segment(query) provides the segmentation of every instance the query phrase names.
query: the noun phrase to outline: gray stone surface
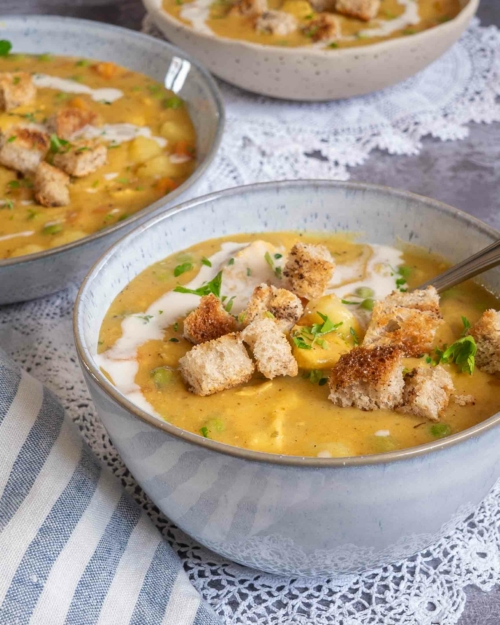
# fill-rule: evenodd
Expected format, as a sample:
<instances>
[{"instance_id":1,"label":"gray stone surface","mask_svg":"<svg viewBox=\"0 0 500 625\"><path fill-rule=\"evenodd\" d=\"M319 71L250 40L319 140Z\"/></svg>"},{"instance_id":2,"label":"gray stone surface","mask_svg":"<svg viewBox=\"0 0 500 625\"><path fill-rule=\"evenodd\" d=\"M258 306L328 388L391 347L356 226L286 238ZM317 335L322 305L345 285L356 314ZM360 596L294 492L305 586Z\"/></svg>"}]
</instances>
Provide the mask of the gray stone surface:
<instances>
[{"instance_id":1,"label":"gray stone surface","mask_svg":"<svg viewBox=\"0 0 500 625\"><path fill-rule=\"evenodd\" d=\"M500 124L486 125L471 124L468 138L460 142L445 143L429 139L424 139L422 152L416 156L393 156L380 152L374 152L366 163L352 170L352 179L402 188L441 200L464 210L500 229L500 199L498 195L500 179ZM97 20L138 29L144 12L141 2L137 0L61 0L0 0L0 13L5 14L18 14L39 13L63 15ZM487 594L473 587L467 591L468 601L459 625L500 625L500 587ZM500 25L500 0L483 0L478 13L482 23Z\"/></svg>"}]
</instances>

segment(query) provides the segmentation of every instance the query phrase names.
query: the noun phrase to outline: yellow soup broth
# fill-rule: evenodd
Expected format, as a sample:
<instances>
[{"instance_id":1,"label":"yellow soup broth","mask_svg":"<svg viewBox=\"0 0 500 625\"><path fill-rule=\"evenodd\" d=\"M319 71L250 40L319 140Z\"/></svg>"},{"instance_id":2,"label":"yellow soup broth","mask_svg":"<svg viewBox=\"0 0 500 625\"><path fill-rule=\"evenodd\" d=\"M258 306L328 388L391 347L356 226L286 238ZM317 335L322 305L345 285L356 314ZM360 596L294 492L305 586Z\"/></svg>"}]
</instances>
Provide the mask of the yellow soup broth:
<instances>
[{"instance_id":1,"label":"yellow soup broth","mask_svg":"<svg viewBox=\"0 0 500 625\"><path fill-rule=\"evenodd\" d=\"M161 337L141 343L134 352L124 356L138 365L133 380L150 409L175 426L230 445L263 452L300 456L340 457L373 454L420 445L474 426L500 410L500 379L477 370L471 375L459 372L454 364L443 365L453 378L457 394L473 394L476 405L460 406L452 401L438 424L414 416L383 410L364 412L358 409L337 407L328 400L328 369L312 370L302 368L297 377L279 377L269 381L257 372L248 384L205 397L196 396L187 390L177 370L178 360L193 346L182 337L182 316L163 325L161 319L168 318L169 310L155 310L155 302L176 287L192 280L224 242L247 243L260 240L274 245L285 254L298 240L325 245L334 256L339 274L351 265L359 263L360 273L345 279L342 288L349 294L349 283L366 277L367 263L375 252L371 246L356 242L354 237L281 232L275 233L236 235L206 241L151 266L136 277L115 299L105 317L100 331L98 353L103 370L120 389L120 384L107 369L106 360L122 339L126 320L136 316L139 333L160 319ZM441 300L441 310L444 320L437 334L435 346L451 345L463 331L462 315L474 324L486 308L499 308L499 300L472 281L443 293ZM405 267L405 289L417 286L448 267L444 261L419 249L407 247L401 252L401 266ZM396 267L384 268L382 261L375 271L383 271L395 282L401 275ZM426 357L405 360L405 367L427 366ZM358 341L362 340L363 330L358 330ZM347 341L348 350L352 348L354 341ZM181 266L185 271L176 277Z\"/></svg>"},{"instance_id":2,"label":"yellow soup broth","mask_svg":"<svg viewBox=\"0 0 500 625\"><path fill-rule=\"evenodd\" d=\"M93 60L46 55L36 56L13 54L0 58L0 73L23 72L61 78L94 89L118 89L123 95L112 102L95 100L87 93L71 93L59 88L38 87L35 101L12 110L0 112L0 130L5 133L14 127L29 126L51 133L47 124L53 115L67 108L89 111L96 114L97 143L104 143L107 150L107 163L88 175L70 179L70 205L52 207L42 206L34 198L33 175L23 175L0 164L0 259L34 253L68 243L120 222L169 193L187 179L195 168L195 132L185 104L175 94L147 76L110 63L100 63ZM51 134L51 147L45 159L50 163L57 151L65 150L67 146ZM134 137L116 139L113 130L119 124L127 124L127 130L141 133Z\"/></svg>"},{"instance_id":3,"label":"yellow soup broth","mask_svg":"<svg viewBox=\"0 0 500 625\"><path fill-rule=\"evenodd\" d=\"M385 40L403 36L409 36L439 25L456 17L462 8L461 0L416 0L418 7L418 21L414 22L409 4L398 0L382 0L377 17L368 22L343 15L337 15L340 26L340 36L324 42L326 48L340 48L366 45ZM285 36L260 32L256 28L256 16L243 15L231 10L234 3L230 0L214 0L210 6L208 17L203 23L217 36L260 44L291 47L308 46L314 43L314 29L308 28L321 13L316 12L307 0L268 0L268 9L283 11L292 15L297 19L298 27L294 32ZM163 0L163 9L181 21L197 29L197 24L188 18L190 5L200 5L204 0Z\"/></svg>"}]
</instances>

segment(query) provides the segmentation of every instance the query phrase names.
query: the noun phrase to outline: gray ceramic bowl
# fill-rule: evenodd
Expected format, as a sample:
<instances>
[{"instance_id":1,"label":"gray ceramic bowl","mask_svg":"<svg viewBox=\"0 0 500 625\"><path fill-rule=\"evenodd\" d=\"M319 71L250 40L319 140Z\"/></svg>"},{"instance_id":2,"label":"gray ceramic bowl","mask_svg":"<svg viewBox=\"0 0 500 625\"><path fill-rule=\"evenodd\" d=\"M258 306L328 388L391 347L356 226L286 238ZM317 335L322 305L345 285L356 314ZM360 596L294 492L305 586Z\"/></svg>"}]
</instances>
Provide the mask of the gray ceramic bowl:
<instances>
[{"instance_id":1,"label":"gray ceramic bowl","mask_svg":"<svg viewBox=\"0 0 500 625\"><path fill-rule=\"evenodd\" d=\"M142 0L155 24L169 40L202 61L214 74L235 85L253 92L278 98L305 101L321 101L352 97L372 92L390 86L417 73L439 57L458 40L477 10L480 0L461 0L462 10L455 18L438 26L411 36L405 36L368 45L333 50L316 48L311 46L290 48L279 46L265 45L198 32L162 9L163 0Z\"/></svg>"},{"instance_id":2,"label":"gray ceramic bowl","mask_svg":"<svg viewBox=\"0 0 500 625\"><path fill-rule=\"evenodd\" d=\"M3 17L0 23L0 39L9 39L13 44L13 51L38 54L47 52L58 55L80 56L115 62L165 83L186 101L197 133L198 168L188 180L169 195L137 213L127 220L76 242L32 255L0 261L0 305L32 299L50 294L62 289L74 282L79 283L95 260L115 241L147 218L172 206L181 197L194 197L196 184L212 162L221 140L224 122L224 105L218 88L209 74L185 53L162 41L125 29L90 21L58 17L29 16L25 17ZM185 80L178 80L179 70L186 72Z\"/></svg>"},{"instance_id":3,"label":"gray ceramic bowl","mask_svg":"<svg viewBox=\"0 0 500 625\"><path fill-rule=\"evenodd\" d=\"M253 452L217 443L177 428L146 413L122 397L99 370L94 359L101 322L114 297L142 270L165 256L206 239L232 233L294 229L361 232L365 240L386 245L405 240L437 252L456 262L499 238L498 232L469 216L446 205L405 192L355 183L301 181L258 185L229 190L186 203L138 228L105 254L84 281L76 305L74 321L76 343L84 374L99 414L121 456L141 486L162 511L183 530L214 551L240 563L274 573L306 576L355 573L415 554L443 536L476 507L500 476L500 413L468 431L419 447L375 456L334 459L303 458ZM500 293L500 268L482 276L489 287Z\"/></svg>"}]
</instances>

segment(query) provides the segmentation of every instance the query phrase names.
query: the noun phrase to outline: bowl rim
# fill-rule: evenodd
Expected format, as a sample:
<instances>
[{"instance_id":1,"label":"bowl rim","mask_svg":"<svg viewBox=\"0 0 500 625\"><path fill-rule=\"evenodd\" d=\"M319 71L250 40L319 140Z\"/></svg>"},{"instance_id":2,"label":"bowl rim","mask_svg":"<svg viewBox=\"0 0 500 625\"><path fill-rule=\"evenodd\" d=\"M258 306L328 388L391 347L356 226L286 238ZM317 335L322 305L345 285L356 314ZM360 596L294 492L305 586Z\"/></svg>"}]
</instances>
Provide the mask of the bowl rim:
<instances>
[{"instance_id":1,"label":"bowl rim","mask_svg":"<svg viewBox=\"0 0 500 625\"><path fill-rule=\"evenodd\" d=\"M385 186L365 183L327 180L295 180L249 184L219 191L190 200L176 206L172 210L154 217L114 243L93 265L79 288L73 311L73 331L77 354L83 370L107 397L112 399L125 411L147 424L183 441L205 449L244 460L274 465L315 468L332 468L369 466L409 460L447 449L484 433L500 424L500 412L472 427L451 436L411 448L378 454L337 458L325 458L282 455L245 449L214 441L180 428L158 418L135 405L120 393L94 363L90 351L86 348L79 330L80 322L86 307L85 300L90 296L94 279L104 270L108 260L117 253L121 254L128 241L142 235L143 231L154 227L159 221L171 218L175 215L217 200L221 197L229 197L272 188L277 189L292 189L306 185L327 188L344 188L355 191L376 192L407 200L412 200L427 204L438 212L445 213L462 222L466 226L475 228L495 240L500 238L500 232L472 215L439 201L414 193Z\"/></svg>"},{"instance_id":2,"label":"bowl rim","mask_svg":"<svg viewBox=\"0 0 500 625\"><path fill-rule=\"evenodd\" d=\"M416 33L410 37L399 37L384 40L366 45L334 49L326 49L301 46L290 48L282 46L263 44L225 37L215 34L208 34L197 31L190 26L178 20L165 11L161 6L162 0L142 0L143 4L147 11L147 15L151 16L156 27L161 30L153 16L158 16L159 20L163 20L178 31L183 31L194 37L210 42L215 41L224 46L234 46L250 52L261 51L268 53L279 52L279 56L290 56L294 54L305 54L315 57L330 57L337 60L339 56L346 58L359 56L363 53L375 49L376 52L380 52L382 48L389 50L401 46L403 41L413 41L418 40L423 46L427 39L431 39L436 31L445 29L451 31L453 27L466 26L468 21L473 17L479 6L480 0L469 0L453 19Z\"/></svg>"},{"instance_id":3,"label":"bowl rim","mask_svg":"<svg viewBox=\"0 0 500 625\"><path fill-rule=\"evenodd\" d=\"M123 37L140 41L152 41L159 46L186 60L194 66L201 75L207 86L215 105L217 116L217 128L212 145L204 160L184 182L172 192L141 209L126 219L102 230L97 231L81 239L56 247L23 256L0 259L0 270L15 265L20 265L63 254L70 250L87 245L127 227L134 223L146 220L150 214L160 210L165 203L169 203L197 183L212 164L219 150L223 136L226 119L225 107L223 98L217 83L208 70L189 54L180 48L161 39L126 28L92 20L53 15L20 15L3 16L0 21L0 36L5 29L18 23L24 23L28 25L33 21L33 26L38 26L40 22L49 24L59 22L61 26L68 25L89 27L95 30L107 32L115 32Z\"/></svg>"}]
</instances>

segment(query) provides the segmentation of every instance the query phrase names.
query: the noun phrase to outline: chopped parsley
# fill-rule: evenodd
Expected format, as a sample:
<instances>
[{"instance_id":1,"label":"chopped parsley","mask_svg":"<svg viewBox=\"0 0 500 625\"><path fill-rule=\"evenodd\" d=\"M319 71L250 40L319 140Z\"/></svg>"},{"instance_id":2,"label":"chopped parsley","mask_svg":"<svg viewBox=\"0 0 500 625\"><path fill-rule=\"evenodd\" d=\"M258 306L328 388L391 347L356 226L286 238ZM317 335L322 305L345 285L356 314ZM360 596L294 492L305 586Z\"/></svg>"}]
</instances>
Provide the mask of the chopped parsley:
<instances>
[{"instance_id":1,"label":"chopped parsley","mask_svg":"<svg viewBox=\"0 0 500 625\"><path fill-rule=\"evenodd\" d=\"M12 48L12 45L10 41L6 40L0 40L0 56L8 56Z\"/></svg>"},{"instance_id":2,"label":"chopped parsley","mask_svg":"<svg viewBox=\"0 0 500 625\"><path fill-rule=\"evenodd\" d=\"M461 316L461 319L463 324L463 328L462 335L460 336L465 336L470 328L471 328L471 324L468 319L464 316Z\"/></svg>"},{"instance_id":3,"label":"chopped parsley","mask_svg":"<svg viewBox=\"0 0 500 625\"><path fill-rule=\"evenodd\" d=\"M136 315L136 318L143 320L143 323L146 324L150 322L150 321L153 317L153 315Z\"/></svg>"},{"instance_id":4,"label":"chopped parsley","mask_svg":"<svg viewBox=\"0 0 500 625\"><path fill-rule=\"evenodd\" d=\"M203 437L207 438L211 438L209 436L209 432L207 427L205 426L201 428L200 429L200 433L201 433Z\"/></svg>"},{"instance_id":5,"label":"chopped parsley","mask_svg":"<svg viewBox=\"0 0 500 625\"><path fill-rule=\"evenodd\" d=\"M234 265L235 260L234 258L230 258L228 262L228 265Z\"/></svg>"},{"instance_id":6,"label":"chopped parsley","mask_svg":"<svg viewBox=\"0 0 500 625\"><path fill-rule=\"evenodd\" d=\"M235 296L232 296L227 303L224 308L225 308L226 312L230 313L230 312L232 309L234 302Z\"/></svg>"},{"instance_id":7,"label":"chopped parsley","mask_svg":"<svg viewBox=\"0 0 500 625\"><path fill-rule=\"evenodd\" d=\"M58 137L55 133L50 136L50 151L54 153L62 153L66 152L70 149L71 145L68 141Z\"/></svg>"},{"instance_id":8,"label":"chopped parsley","mask_svg":"<svg viewBox=\"0 0 500 625\"><path fill-rule=\"evenodd\" d=\"M183 107L183 103L182 99L177 96L173 96L169 98L168 98L163 101L164 108L176 110L181 108Z\"/></svg>"},{"instance_id":9,"label":"chopped parsley","mask_svg":"<svg viewBox=\"0 0 500 625\"><path fill-rule=\"evenodd\" d=\"M277 259L283 258L282 257L283 255L279 253L275 253L277 254L274 254L274 258Z\"/></svg>"},{"instance_id":10,"label":"chopped parsley","mask_svg":"<svg viewBox=\"0 0 500 625\"><path fill-rule=\"evenodd\" d=\"M353 342L355 346L359 345L359 339L355 330L351 326L350 331L350 333L353 338Z\"/></svg>"},{"instance_id":11,"label":"chopped parsley","mask_svg":"<svg viewBox=\"0 0 500 625\"><path fill-rule=\"evenodd\" d=\"M313 384L318 384L321 386L325 385L328 381L328 377L324 375L326 373L321 370L312 370L304 376L307 379Z\"/></svg>"},{"instance_id":12,"label":"chopped parsley","mask_svg":"<svg viewBox=\"0 0 500 625\"><path fill-rule=\"evenodd\" d=\"M317 344L324 349L328 348L328 344L322 337L332 332L336 331L339 327L343 325L343 322L333 323L329 317L319 312L317 312L322 321L321 323L315 323L310 326L302 326L299 330L295 332L292 338L295 345L300 349L312 349L313 344Z\"/></svg>"},{"instance_id":13,"label":"chopped parsley","mask_svg":"<svg viewBox=\"0 0 500 625\"><path fill-rule=\"evenodd\" d=\"M436 364L443 363L455 363L462 373L469 373L469 376L473 374L475 367L475 357L477 350L475 339L469 335L461 338L447 348L443 350L436 349L437 359Z\"/></svg>"},{"instance_id":14,"label":"chopped parsley","mask_svg":"<svg viewBox=\"0 0 500 625\"><path fill-rule=\"evenodd\" d=\"M173 337L169 339L169 342L178 343L179 341L179 339L174 337Z\"/></svg>"},{"instance_id":15,"label":"chopped parsley","mask_svg":"<svg viewBox=\"0 0 500 625\"><path fill-rule=\"evenodd\" d=\"M205 296L211 293L215 295L216 297L220 297L220 293L222 282L222 271L220 271L212 280L206 283L197 289L191 289L181 286L180 285L174 288L174 292L187 293L201 296Z\"/></svg>"},{"instance_id":16,"label":"chopped parsley","mask_svg":"<svg viewBox=\"0 0 500 625\"><path fill-rule=\"evenodd\" d=\"M6 185L11 189L17 189L21 186L19 181L17 180L12 180Z\"/></svg>"},{"instance_id":17,"label":"chopped parsley","mask_svg":"<svg viewBox=\"0 0 500 625\"><path fill-rule=\"evenodd\" d=\"M176 321L173 325L173 328L174 332L178 332L179 327L179 323L177 322Z\"/></svg>"},{"instance_id":18,"label":"chopped parsley","mask_svg":"<svg viewBox=\"0 0 500 625\"><path fill-rule=\"evenodd\" d=\"M192 270L193 268L193 264L189 262L186 262L176 266L174 269L174 276L177 277L188 271Z\"/></svg>"},{"instance_id":19,"label":"chopped parsley","mask_svg":"<svg viewBox=\"0 0 500 625\"><path fill-rule=\"evenodd\" d=\"M247 276L249 276L249 278L252 274L252 272L250 268L248 266L246 272Z\"/></svg>"},{"instance_id":20,"label":"chopped parsley","mask_svg":"<svg viewBox=\"0 0 500 625\"><path fill-rule=\"evenodd\" d=\"M212 267L212 263L211 262L208 258L204 257L201 259L201 263L206 266L211 267Z\"/></svg>"},{"instance_id":21,"label":"chopped parsley","mask_svg":"<svg viewBox=\"0 0 500 625\"><path fill-rule=\"evenodd\" d=\"M7 143L11 143L15 141L17 138L17 136L16 135L12 135L7 141Z\"/></svg>"}]
</instances>

